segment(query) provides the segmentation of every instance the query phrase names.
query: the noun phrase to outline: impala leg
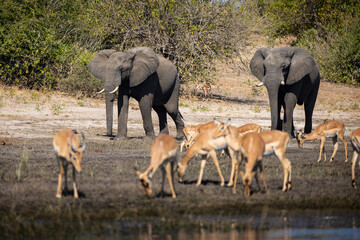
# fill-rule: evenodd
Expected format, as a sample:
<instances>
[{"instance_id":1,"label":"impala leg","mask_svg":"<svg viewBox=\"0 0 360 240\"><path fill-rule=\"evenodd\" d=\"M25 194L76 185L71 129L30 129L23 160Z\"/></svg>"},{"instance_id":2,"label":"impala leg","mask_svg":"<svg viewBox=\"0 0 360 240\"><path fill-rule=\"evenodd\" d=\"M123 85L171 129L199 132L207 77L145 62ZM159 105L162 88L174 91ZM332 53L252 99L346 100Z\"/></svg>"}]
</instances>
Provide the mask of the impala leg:
<instances>
[{"instance_id":1,"label":"impala leg","mask_svg":"<svg viewBox=\"0 0 360 240\"><path fill-rule=\"evenodd\" d=\"M233 185L233 194L237 193L236 192L236 188L237 180L239 172L239 169L241 161L241 154L239 154L239 156L240 160L236 163L235 168L234 182Z\"/></svg>"},{"instance_id":2,"label":"impala leg","mask_svg":"<svg viewBox=\"0 0 360 240\"><path fill-rule=\"evenodd\" d=\"M291 163L287 158L286 161L287 159L288 173L288 177L287 190L291 190L292 184L291 186L291 182L292 168Z\"/></svg>"},{"instance_id":3,"label":"impala leg","mask_svg":"<svg viewBox=\"0 0 360 240\"><path fill-rule=\"evenodd\" d=\"M236 158L235 153L232 149L228 148L229 154L232 161L232 167L229 181L227 185L228 186L230 187L231 186L234 184L234 176L236 163L238 162Z\"/></svg>"},{"instance_id":4,"label":"impala leg","mask_svg":"<svg viewBox=\"0 0 360 240\"><path fill-rule=\"evenodd\" d=\"M277 150L275 150L275 155L277 156L281 163L283 167L284 174L283 185L282 191L286 192L285 191L287 190L287 186L289 181L289 168L291 168L291 166L289 166L289 162L288 159L285 158L285 151Z\"/></svg>"},{"instance_id":5,"label":"impala leg","mask_svg":"<svg viewBox=\"0 0 360 240\"><path fill-rule=\"evenodd\" d=\"M76 170L74 166L73 167L73 184L74 198L78 198L79 197L78 194L76 183Z\"/></svg>"},{"instance_id":6,"label":"impala leg","mask_svg":"<svg viewBox=\"0 0 360 240\"><path fill-rule=\"evenodd\" d=\"M161 193L160 191L161 197L164 197L165 195L164 191L165 177L165 171L167 174L167 168L166 171L164 165L161 165L160 169L161 169L162 174L162 178ZM167 166L169 163L166 164L166 165Z\"/></svg>"},{"instance_id":7,"label":"impala leg","mask_svg":"<svg viewBox=\"0 0 360 240\"><path fill-rule=\"evenodd\" d=\"M260 171L260 177L262 178L265 189L265 192L268 193L268 188L265 178L263 171L263 166L261 160L258 164Z\"/></svg>"},{"instance_id":8,"label":"impala leg","mask_svg":"<svg viewBox=\"0 0 360 240\"><path fill-rule=\"evenodd\" d=\"M56 197L59 198L63 197L62 196L62 190L61 185L62 187L62 181L63 181L62 179L64 175L64 168L61 161L59 156L57 156L57 159L59 164L60 172L58 176L58 184Z\"/></svg>"},{"instance_id":9,"label":"impala leg","mask_svg":"<svg viewBox=\"0 0 360 240\"><path fill-rule=\"evenodd\" d=\"M334 149L332 155L330 159L330 162L332 162L335 155L338 149L338 145L339 145L337 141L337 136L334 136L332 139L334 145Z\"/></svg>"},{"instance_id":10,"label":"impala leg","mask_svg":"<svg viewBox=\"0 0 360 240\"><path fill-rule=\"evenodd\" d=\"M260 182L259 184L259 179L257 171L257 167L255 170L254 168L255 174L254 178L255 176L255 178L258 190L259 193L261 191Z\"/></svg>"},{"instance_id":11,"label":"impala leg","mask_svg":"<svg viewBox=\"0 0 360 240\"><path fill-rule=\"evenodd\" d=\"M356 188L355 177L355 168L357 159L359 154L355 151L354 150L352 161L352 185L355 189ZM359 163L359 168L360 166L360 161Z\"/></svg>"},{"instance_id":12,"label":"impala leg","mask_svg":"<svg viewBox=\"0 0 360 240\"><path fill-rule=\"evenodd\" d=\"M186 141L186 139L182 141L180 145L180 152L183 152L183 149L185 145Z\"/></svg>"},{"instance_id":13,"label":"impala leg","mask_svg":"<svg viewBox=\"0 0 360 240\"><path fill-rule=\"evenodd\" d=\"M346 159L345 162L348 162L348 158L347 149L348 151L347 147L347 143L345 139L344 138L343 134L339 135L339 137L340 141L341 140L344 145L345 151L345 155Z\"/></svg>"},{"instance_id":14,"label":"impala leg","mask_svg":"<svg viewBox=\"0 0 360 240\"><path fill-rule=\"evenodd\" d=\"M206 164L207 158L207 156L206 155L202 155L202 159L201 162L199 175L198 180L196 184L196 186L199 186L201 184L204 168Z\"/></svg>"},{"instance_id":15,"label":"impala leg","mask_svg":"<svg viewBox=\"0 0 360 240\"><path fill-rule=\"evenodd\" d=\"M324 145L325 139L325 137L321 137L320 151L319 155L318 162L322 162L321 161L322 152L324 151L324 162L326 162L326 157Z\"/></svg>"},{"instance_id":16,"label":"impala leg","mask_svg":"<svg viewBox=\"0 0 360 240\"><path fill-rule=\"evenodd\" d=\"M67 185L67 168L68 166L66 162L63 166L64 168L64 174L65 186L64 190L66 193L66 195L69 191Z\"/></svg>"},{"instance_id":17,"label":"impala leg","mask_svg":"<svg viewBox=\"0 0 360 240\"><path fill-rule=\"evenodd\" d=\"M209 154L212 158L215 166L218 172L221 182L221 186L224 186L224 179L222 174L220 168L216 154L217 153L213 150L212 149L209 153Z\"/></svg>"},{"instance_id":18,"label":"impala leg","mask_svg":"<svg viewBox=\"0 0 360 240\"><path fill-rule=\"evenodd\" d=\"M172 194L172 198L176 198L176 195L173 183L173 164L174 164L172 160L171 162L169 162L166 166L166 170L167 176L169 183Z\"/></svg>"},{"instance_id":19,"label":"impala leg","mask_svg":"<svg viewBox=\"0 0 360 240\"><path fill-rule=\"evenodd\" d=\"M240 165L242 161L242 157L243 157L241 153L239 152L238 156L239 158L237 163L236 164L235 169L234 180L233 191L234 195L236 193L236 189L237 179L238 178Z\"/></svg>"}]
</instances>

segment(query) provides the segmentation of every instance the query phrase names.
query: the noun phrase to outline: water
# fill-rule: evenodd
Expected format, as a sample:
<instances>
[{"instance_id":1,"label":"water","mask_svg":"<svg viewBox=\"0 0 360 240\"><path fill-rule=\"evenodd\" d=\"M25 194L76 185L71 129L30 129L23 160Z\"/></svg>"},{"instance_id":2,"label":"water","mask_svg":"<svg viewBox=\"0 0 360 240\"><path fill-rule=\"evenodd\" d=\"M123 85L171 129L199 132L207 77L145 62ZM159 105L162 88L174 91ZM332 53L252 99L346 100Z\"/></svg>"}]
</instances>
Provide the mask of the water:
<instances>
[{"instance_id":1,"label":"water","mask_svg":"<svg viewBox=\"0 0 360 240\"><path fill-rule=\"evenodd\" d=\"M162 217L141 218L92 220L89 218L83 218L73 217L66 220L43 220L39 219L30 221L22 221L19 225L19 219L13 224L7 224L0 225L0 235L2 239L76 239L81 240L90 239L94 240L107 239L123 239L128 240L132 239L147 240L159 239L174 240L228 240L243 239L247 240L260 239L282 239L286 240L295 239L325 239L329 240L344 239L360 239L360 213L344 213L328 214L303 211L302 213L290 213L286 210L275 213L268 213L266 207L262 214L248 214L228 216L217 216L213 215L205 216L195 216L173 217L168 218ZM8 230L2 233L1 229ZM3 226L7 226L7 228L1 228Z\"/></svg>"},{"instance_id":2,"label":"water","mask_svg":"<svg viewBox=\"0 0 360 240\"><path fill-rule=\"evenodd\" d=\"M342 239L360 239L360 215L356 214L338 214L334 215L318 214L286 214L274 215L261 214L257 215L219 216L204 216L168 219L164 218L153 218L138 220L121 220L114 224L109 225L109 231L96 236L92 235L82 235L77 239L137 239L141 240L164 239L168 240L171 239L215 240L256 239L283 239L287 240L292 239L325 239L329 240Z\"/></svg>"}]
</instances>

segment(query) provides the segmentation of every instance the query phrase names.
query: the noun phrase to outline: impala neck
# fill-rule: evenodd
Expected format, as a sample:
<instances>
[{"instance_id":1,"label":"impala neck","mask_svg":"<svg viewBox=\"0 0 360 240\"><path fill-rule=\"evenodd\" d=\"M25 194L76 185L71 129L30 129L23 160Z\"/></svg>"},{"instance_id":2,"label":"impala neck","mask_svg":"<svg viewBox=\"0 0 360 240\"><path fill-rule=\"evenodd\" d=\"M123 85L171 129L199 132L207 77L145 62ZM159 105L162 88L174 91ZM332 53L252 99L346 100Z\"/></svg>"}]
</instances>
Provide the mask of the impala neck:
<instances>
[{"instance_id":1,"label":"impala neck","mask_svg":"<svg viewBox=\"0 0 360 240\"><path fill-rule=\"evenodd\" d=\"M312 132L308 134L305 134L304 138L306 139L304 140L315 140L320 138L320 136L319 135L315 133L315 131Z\"/></svg>"}]
</instances>

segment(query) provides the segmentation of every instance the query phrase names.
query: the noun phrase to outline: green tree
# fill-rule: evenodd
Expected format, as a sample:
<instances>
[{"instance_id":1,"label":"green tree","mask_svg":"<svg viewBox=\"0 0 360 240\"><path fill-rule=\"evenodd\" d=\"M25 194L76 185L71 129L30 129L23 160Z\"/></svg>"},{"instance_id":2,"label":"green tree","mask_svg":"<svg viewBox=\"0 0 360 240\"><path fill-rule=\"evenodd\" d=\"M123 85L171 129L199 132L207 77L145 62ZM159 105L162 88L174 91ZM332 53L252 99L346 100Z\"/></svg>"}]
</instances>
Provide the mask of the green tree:
<instances>
[{"instance_id":1,"label":"green tree","mask_svg":"<svg viewBox=\"0 0 360 240\"><path fill-rule=\"evenodd\" d=\"M360 48L359 45L359 15L358 10L360 7L360 1L334 0L325 0L321 1L317 0L271 0L266 3L265 12L268 27L265 33L273 39L277 37L292 34L298 38L298 45L305 47L316 58L319 63L321 71L321 75L331 82L337 82L353 84L360 84L359 63Z\"/></svg>"}]
</instances>

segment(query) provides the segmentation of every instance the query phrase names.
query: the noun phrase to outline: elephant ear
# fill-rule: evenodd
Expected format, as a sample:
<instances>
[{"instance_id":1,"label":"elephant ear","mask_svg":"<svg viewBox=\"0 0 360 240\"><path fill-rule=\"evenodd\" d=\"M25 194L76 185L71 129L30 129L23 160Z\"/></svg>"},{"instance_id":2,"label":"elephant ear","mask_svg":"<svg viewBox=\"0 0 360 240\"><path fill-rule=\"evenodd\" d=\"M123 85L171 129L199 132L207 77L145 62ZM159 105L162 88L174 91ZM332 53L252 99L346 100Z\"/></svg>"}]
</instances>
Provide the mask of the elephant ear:
<instances>
[{"instance_id":1,"label":"elephant ear","mask_svg":"<svg viewBox=\"0 0 360 240\"><path fill-rule=\"evenodd\" d=\"M316 63L313 57L304 49L300 47L294 47L292 59L291 57L291 63L289 73L286 80L286 84L289 85L293 84L300 80L305 76L311 72L312 70L316 65Z\"/></svg>"},{"instance_id":2,"label":"elephant ear","mask_svg":"<svg viewBox=\"0 0 360 240\"><path fill-rule=\"evenodd\" d=\"M251 73L261 81L263 81L263 78L265 74L265 71L263 62L268 49L266 48L259 48L255 53L250 62L250 65Z\"/></svg>"},{"instance_id":3,"label":"elephant ear","mask_svg":"<svg viewBox=\"0 0 360 240\"><path fill-rule=\"evenodd\" d=\"M117 51L108 49L106 50L102 50L95 55L89 63L87 67L90 72L97 78L101 80L104 84L105 80L106 72L106 65L111 55Z\"/></svg>"},{"instance_id":4,"label":"elephant ear","mask_svg":"<svg viewBox=\"0 0 360 240\"><path fill-rule=\"evenodd\" d=\"M157 56L153 50L149 48L145 47L138 47L140 48L135 48L128 51L132 52L136 52L133 60L133 64L132 68L130 72L129 79L130 87L133 87L138 85L142 83L146 78L152 74L158 69L159 65L159 60Z\"/></svg>"}]
</instances>

